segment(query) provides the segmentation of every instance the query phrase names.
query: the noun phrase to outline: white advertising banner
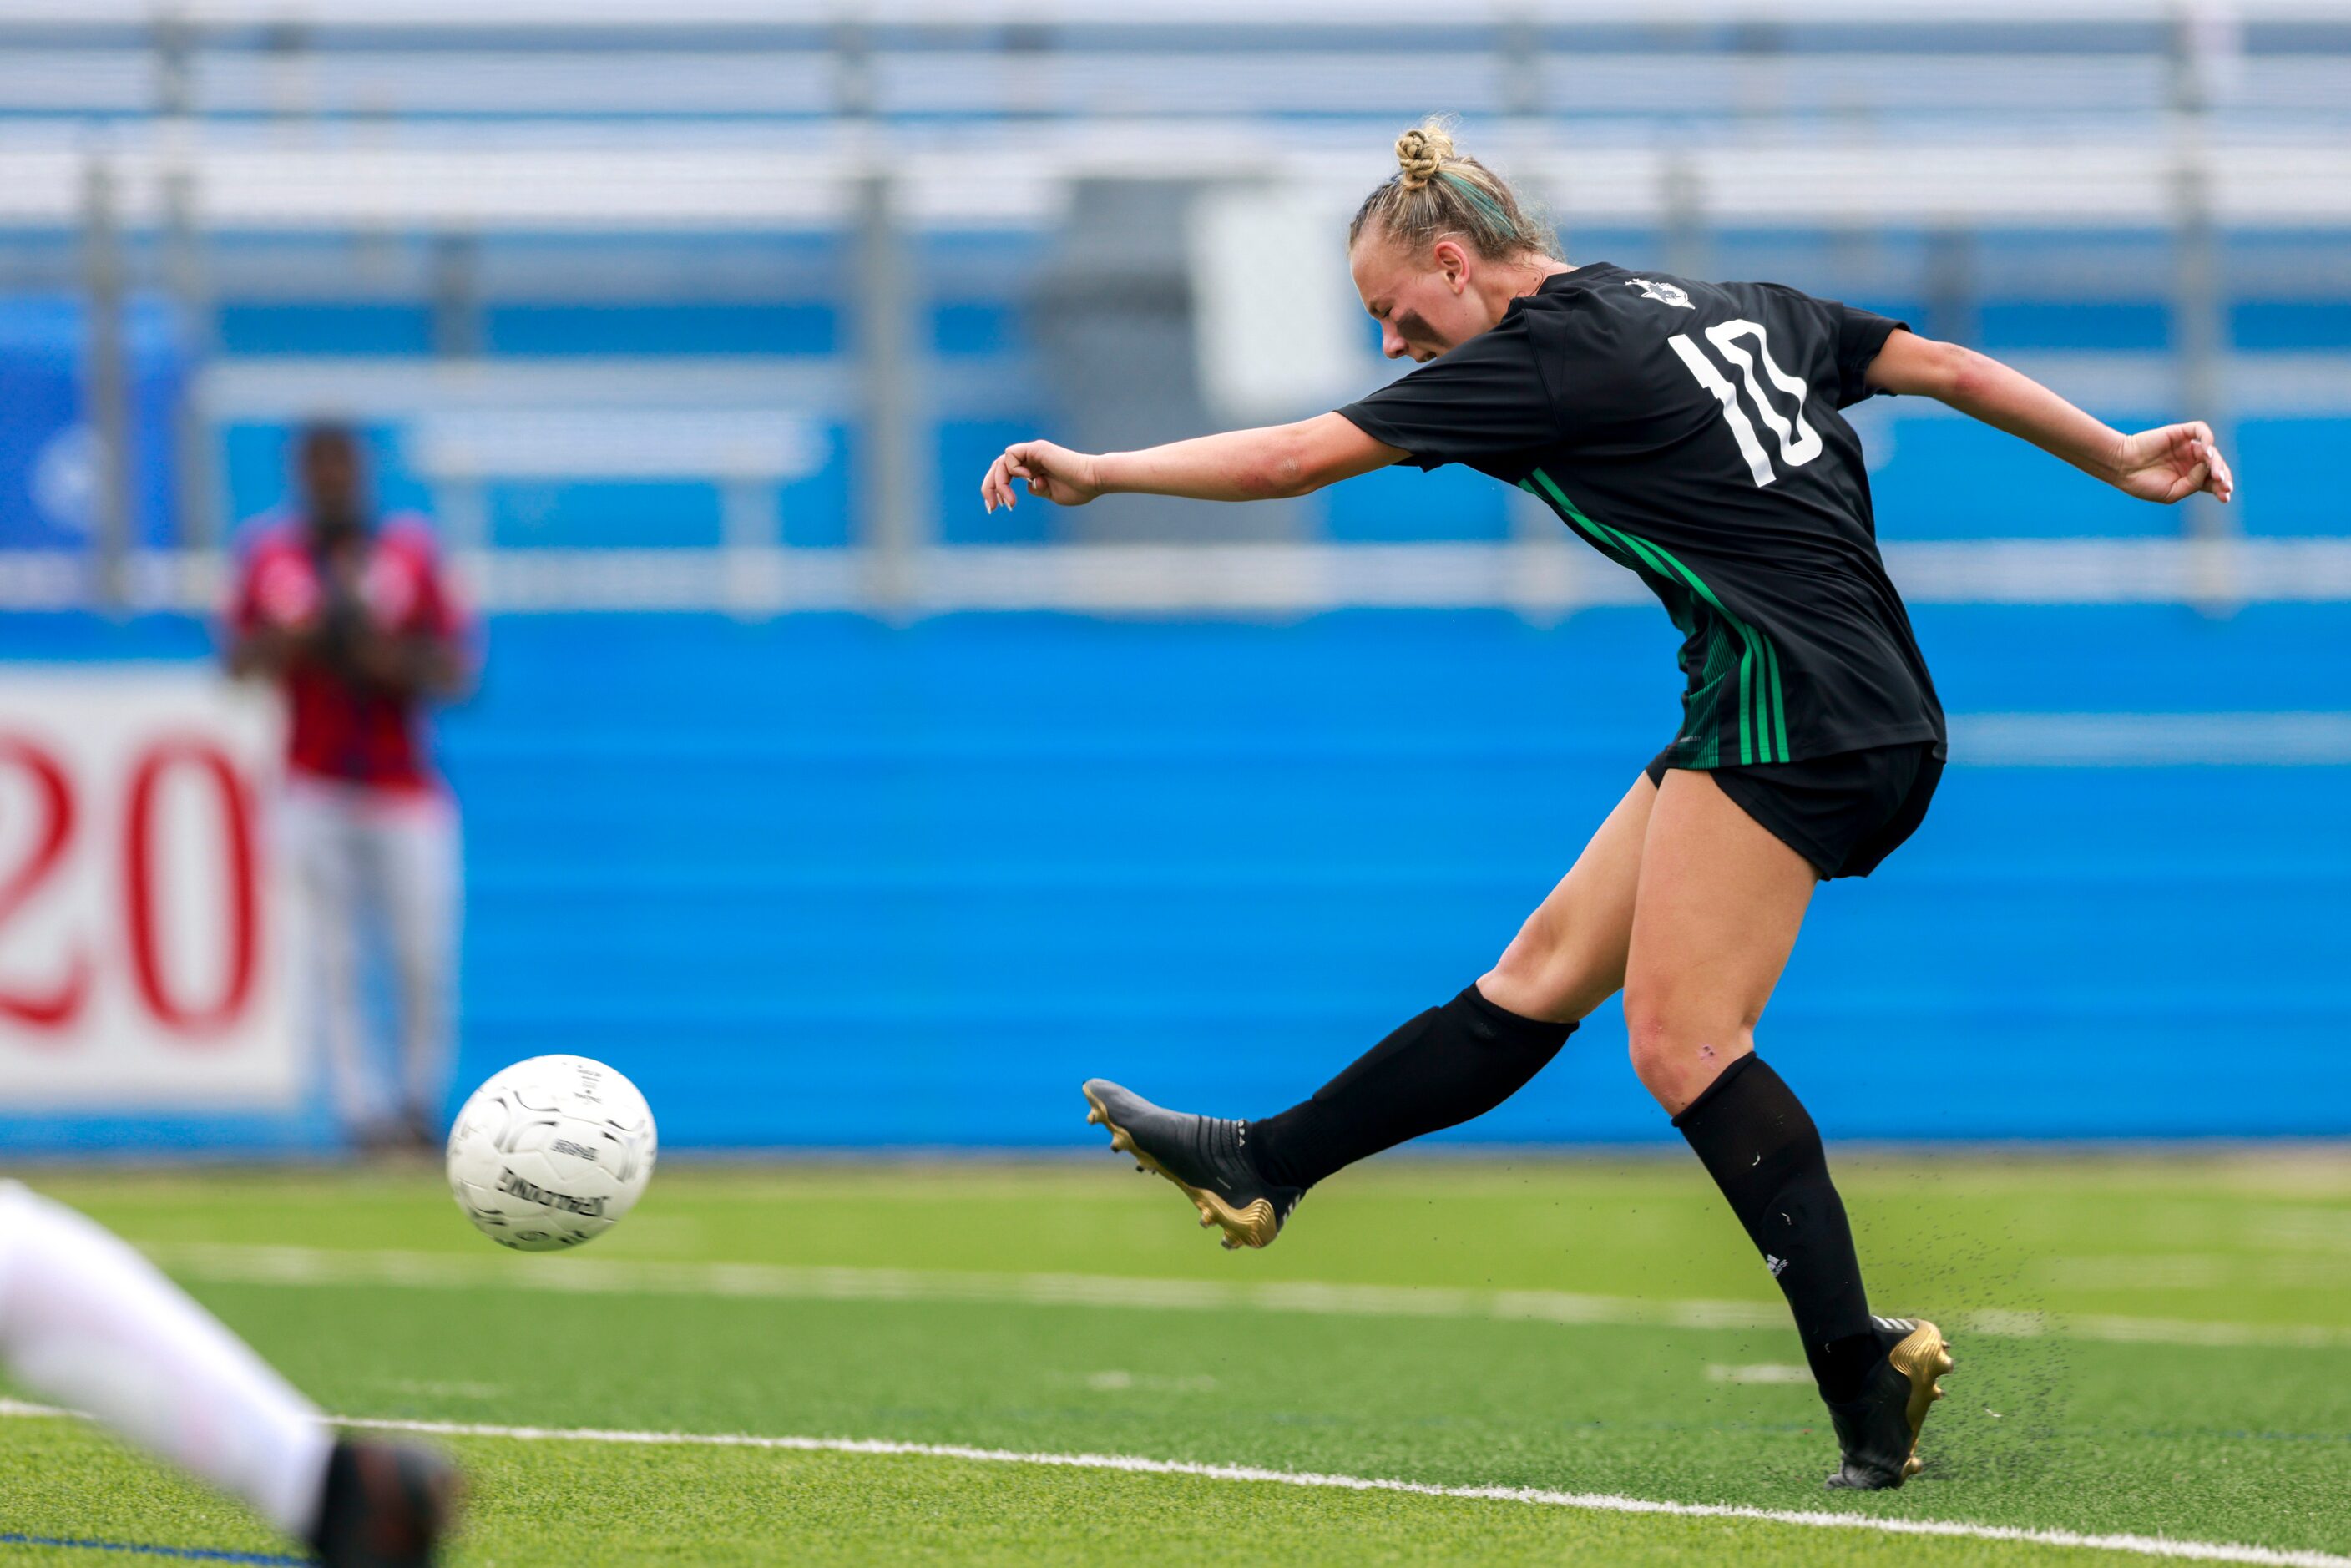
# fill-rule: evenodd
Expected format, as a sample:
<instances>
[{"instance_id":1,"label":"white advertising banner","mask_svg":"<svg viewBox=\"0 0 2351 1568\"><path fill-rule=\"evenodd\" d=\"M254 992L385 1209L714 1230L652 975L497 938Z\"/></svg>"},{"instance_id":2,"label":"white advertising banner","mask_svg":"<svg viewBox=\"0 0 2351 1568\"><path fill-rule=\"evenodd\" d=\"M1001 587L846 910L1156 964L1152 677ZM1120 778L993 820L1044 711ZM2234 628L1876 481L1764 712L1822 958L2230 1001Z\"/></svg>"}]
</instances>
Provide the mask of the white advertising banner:
<instances>
[{"instance_id":1,"label":"white advertising banner","mask_svg":"<svg viewBox=\"0 0 2351 1568\"><path fill-rule=\"evenodd\" d=\"M283 1110L299 1102L305 1066L288 1007L286 900L281 897L266 814L278 764L281 718L275 696L196 664L0 666L0 1115L32 1113Z\"/></svg>"}]
</instances>

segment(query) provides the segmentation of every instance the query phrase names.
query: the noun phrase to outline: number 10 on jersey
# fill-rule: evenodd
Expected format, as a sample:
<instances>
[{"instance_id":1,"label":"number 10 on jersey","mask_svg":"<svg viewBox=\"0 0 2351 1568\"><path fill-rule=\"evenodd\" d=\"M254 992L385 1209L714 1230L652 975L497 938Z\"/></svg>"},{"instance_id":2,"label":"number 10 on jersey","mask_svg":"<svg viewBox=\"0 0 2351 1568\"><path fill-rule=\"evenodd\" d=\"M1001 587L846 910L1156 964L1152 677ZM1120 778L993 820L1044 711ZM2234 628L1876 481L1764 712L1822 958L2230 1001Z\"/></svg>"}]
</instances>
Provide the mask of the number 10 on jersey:
<instances>
[{"instance_id":1,"label":"number 10 on jersey","mask_svg":"<svg viewBox=\"0 0 2351 1568\"><path fill-rule=\"evenodd\" d=\"M1803 415L1807 384L1781 367L1771 355L1764 326L1740 318L1704 329L1704 337L1738 373L1756 413L1775 437L1781 461L1791 469L1808 464L1822 454L1823 442ZM1668 342L1699 385L1716 398L1757 486L1771 486L1778 476L1755 427L1740 402L1739 390L1689 334L1675 334ZM1776 406L1761 383L1767 380L1791 404L1785 411ZM1752 338L1753 353L1740 340Z\"/></svg>"}]
</instances>

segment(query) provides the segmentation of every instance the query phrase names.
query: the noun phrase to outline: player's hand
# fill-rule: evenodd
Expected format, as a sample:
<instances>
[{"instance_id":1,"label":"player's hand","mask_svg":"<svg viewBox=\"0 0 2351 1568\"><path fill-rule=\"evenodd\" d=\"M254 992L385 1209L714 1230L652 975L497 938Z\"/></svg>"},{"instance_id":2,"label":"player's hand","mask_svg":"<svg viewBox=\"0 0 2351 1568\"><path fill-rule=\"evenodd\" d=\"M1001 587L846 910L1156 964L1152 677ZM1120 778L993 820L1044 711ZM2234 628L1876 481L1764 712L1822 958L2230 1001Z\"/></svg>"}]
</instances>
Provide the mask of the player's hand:
<instances>
[{"instance_id":1,"label":"player's hand","mask_svg":"<svg viewBox=\"0 0 2351 1568\"><path fill-rule=\"evenodd\" d=\"M2116 457L2115 485L2129 495L2160 504L2173 504L2199 492L2210 492L2224 504L2231 498L2234 487L2232 473L2216 447L2210 425L2201 422L2190 422L2126 436Z\"/></svg>"},{"instance_id":2,"label":"player's hand","mask_svg":"<svg viewBox=\"0 0 2351 1568\"><path fill-rule=\"evenodd\" d=\"M279 675L299 660L314 656L318 646L318 621L314 615L297 622L265 622L234 639L228 656L228 667L233 677L256 674Z\"/></svg>"},{"instance_id":3,"label":"player's hand","mask_svg":"<svg viewBox=\"0 0 2351 1568\"><path fill-rule=\"evenodd\" d=\"M1066 507L1082 506L1103 493L1096 475L1096 460L1092 455L1074 452L1049 442L1030 441L1014 444L991 464L980 487L986 510L991 512L999 505L1009 507L1016 504L1016 483L1024 483L1029 493Z\"/></svg>"}]
</instances>

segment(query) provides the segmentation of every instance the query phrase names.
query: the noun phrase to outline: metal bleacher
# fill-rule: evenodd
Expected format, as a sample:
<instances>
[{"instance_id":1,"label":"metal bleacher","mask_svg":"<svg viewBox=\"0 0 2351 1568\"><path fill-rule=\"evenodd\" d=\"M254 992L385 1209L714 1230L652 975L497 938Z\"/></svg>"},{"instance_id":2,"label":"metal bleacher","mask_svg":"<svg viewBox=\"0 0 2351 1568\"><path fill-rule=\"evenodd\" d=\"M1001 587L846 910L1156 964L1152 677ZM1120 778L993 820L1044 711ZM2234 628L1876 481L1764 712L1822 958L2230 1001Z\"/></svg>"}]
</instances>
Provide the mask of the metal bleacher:
<instances>
[{"instance_id":1,"label":"metal bleacher","mask_svg":"<svg viewBox=\"0 0 2351 1568\"><path fill-rule=\"evenodd\" d=\"M2169 577L2220 600L2340 579L2323 544L2346 530L2319 449L2351 434L2351 6L2303 0L2186 8L2136 0L1953 7L1821 0L1685 0L1624 12L1574 0L1457 6L1433 29L1419 6L1023 0L861 5L309 0L17 0L0 9L0 289L32 301L100 296L130 321L155 313L143 377L186 386L172 432L120 432L169 472L118 489L153 501L86 525L118 595L207 591L204 549L276 496L283 428L307 413L342 413L370 426L391 494L434 506L497 603L952 608L960 604L1287 606L1434 597L1573 606L1611 591L1558 559L1544 525L1473 478L1372 481L1231 537L1117 514L983 516L958 502L977 463L1011 434L1084 425L1066 390L1084 381L1050 319L1080 293L1113 319L1149 317L1187 359L1196 269L1161 246L1109 265L1072 238L1118 190L1176 208L1224 188L1261 188L1335 221L1383 171L1394 130L1431 110L1461 112L1468 141L1550 203L1575 254L1719 275L1784 277L2004 352L2117 419L2210 413L2262 461L2238 517L2137 509L1929 410L1870 410L1890 540L2172 541ZM2 537L0 598L44 603L78 580L54 557L78 541L69 521ZM1968 594L1996 571L1920 552L1917 591ZM2146 579L2128 550L2074 556L2071 580ZM705 432L763 423L785 434L747 465ZM637 424L626 463L586 462L614 421ZM1163 402L1155 428L1215 418L1197 397ZM505 474L446 459L503 440ZM1364 340L1354 383L1384 374Z\"/></svg>"}]
</instances>

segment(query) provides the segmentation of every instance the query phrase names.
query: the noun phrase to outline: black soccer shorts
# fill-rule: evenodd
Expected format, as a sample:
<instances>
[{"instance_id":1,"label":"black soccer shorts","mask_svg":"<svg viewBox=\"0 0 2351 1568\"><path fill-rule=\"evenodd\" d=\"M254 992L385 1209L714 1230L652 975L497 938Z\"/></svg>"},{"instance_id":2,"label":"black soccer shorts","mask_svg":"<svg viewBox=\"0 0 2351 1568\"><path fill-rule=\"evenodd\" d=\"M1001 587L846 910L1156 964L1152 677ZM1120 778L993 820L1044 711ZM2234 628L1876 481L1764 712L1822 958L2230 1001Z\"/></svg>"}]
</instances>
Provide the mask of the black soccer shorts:
<instances>
[{"instance_id":1,"label":"black soccer shorts","mask_svg":"<svg viewBox=\"0 0 2351 1568\"><path fill-rule=\"evenodd\" d=\"M1822 879L1867 875L1912 835L1924 820L1944 767L1944 743L1925 740L1843 752L1786 763L1718 767L1709 770L1721 789L1754 820L1807 860ZM1653 783L1662 783L1671 747L1650 763L1646 772Z\"/></svg>"}]
</instances>

